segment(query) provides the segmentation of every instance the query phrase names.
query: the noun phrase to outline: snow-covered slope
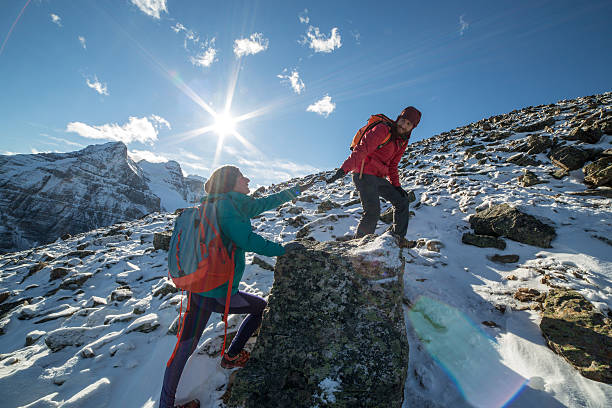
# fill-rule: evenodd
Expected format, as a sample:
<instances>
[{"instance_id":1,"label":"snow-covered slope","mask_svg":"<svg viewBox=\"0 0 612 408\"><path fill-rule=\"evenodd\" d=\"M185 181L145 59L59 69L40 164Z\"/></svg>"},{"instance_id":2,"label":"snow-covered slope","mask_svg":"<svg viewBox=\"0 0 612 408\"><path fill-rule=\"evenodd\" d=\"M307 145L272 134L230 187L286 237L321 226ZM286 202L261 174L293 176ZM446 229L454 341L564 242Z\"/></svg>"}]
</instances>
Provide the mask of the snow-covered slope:
<instances>
[{"instance_id":1,"label":"snow-covered slope","mask_svg":"<svg viewBox=\"0 0 612 408\"><path fill-rule=\"evenodd\" d=\"M156 196L160 198L162 211L174 212L177 208L185 208L198 202L205 195L204 188L205 178L190 176L184 177L179 163L174 161L170 161L163 163L151 163L141 159L138 163L144 174L146 182L148 186Z\"/></svg>"},{"instance_id":2,"label":"snow-covered slope","mask_svg":"<svg viewBox=\"0 0 612 408\"><path fill-rule=\"evenodd\" d=\"M543 152L527 154L541 163L528 165L514 157L530 134L557 139L557 143L602 152L612 147L612 136L605 134L593 144L574 140L573 132L591 118L610 120L612 93L539 107L531 107L462 127L412 145L400 165L403 188L414 190L417 195L407 237L415 246L402 250L407 262L404 275L407 333L411 346L404 407L466 407L470 406L549 407L607 407L612 399L612 385L589 380L547 347L538 325L541 318L538 302L522 302L513 296L520 287L546 292L553 286L573 288L586 297L608 320L612 315L612 210L609 187L586 187L582 170L572 170L565 176L555 173L559 168ZM177 338L168 332L175 326L182 298L167 281L166 253L152 249L152 233L171 230L175 215L157 212L141 219L88 232L41 247L0 257L0 368L0 389L5 406L54 407L97 406L156 407L165 366ZM328 187L319 175L312 188L297 200L263 214L252 222L256 231L271 240L286 242L302 236L326 241L353 233L362 210L348 176ZM556 228L556 236L548 249L505 239L506 249L482 248L461 243L463 233L470 230L469 217L477 211L499 203L508 203ZM179 400L199 398L203 407L221 407L230 372L219 368L218 357L209 356L219 350L223 332L220 315L214 314L185 370L178 391ZM264 296L270 292L274 274L260 266L275 259L249 254L241 289ZM526 187L517 180L528 169L545 182ZM528 383L518 396L509 395L507 382ZM492 260L494 255L519 255L516 262L502 264ZM243 316L230 316L230 330L235 330ZM263 192L267 194L303 180L294 180ZM389 225L380 222L377 232L383 233ZM423 321L435 329L423 330Z\"/></svg>"},{"instance_id":3,"label":"snow-covered slope","mask_svg":"<svg viewBox=\"0 0 612 408\"><path fill-rule=\"evenodd\" d=\"M0 156L0 253L24 249L53 241L65 234L74 234L126 220L137 218L149 213L162 210L173 211L177 208L189 206L203 195L203 183L195 179L183 177L180 167L176 162L154 164L142 161L137 164L131 160L123 143L116 142L99 145L93 145L79 151L59 154L52 153L48 154Z\"/></svg>"}]
</instances>

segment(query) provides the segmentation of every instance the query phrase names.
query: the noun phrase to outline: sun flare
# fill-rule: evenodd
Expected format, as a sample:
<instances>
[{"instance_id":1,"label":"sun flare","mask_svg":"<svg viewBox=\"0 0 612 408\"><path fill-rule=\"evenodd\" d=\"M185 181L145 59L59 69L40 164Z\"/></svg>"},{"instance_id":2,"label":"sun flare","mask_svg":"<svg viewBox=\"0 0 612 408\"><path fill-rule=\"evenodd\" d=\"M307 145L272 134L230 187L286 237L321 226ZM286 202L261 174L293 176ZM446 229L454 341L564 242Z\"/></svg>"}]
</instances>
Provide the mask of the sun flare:
<instances>
[{"instance_id":1,"label":"sun flare","mask_svg":"<svg viewBox=\"0 0 612 408\"><path fill-rule=\"evenodd\" d=\"M214 131L221 136L225 136L236 132L235 126L236 122L229 113L221 113L216 116L214 127Z\"/></svg>"}]
</instances>

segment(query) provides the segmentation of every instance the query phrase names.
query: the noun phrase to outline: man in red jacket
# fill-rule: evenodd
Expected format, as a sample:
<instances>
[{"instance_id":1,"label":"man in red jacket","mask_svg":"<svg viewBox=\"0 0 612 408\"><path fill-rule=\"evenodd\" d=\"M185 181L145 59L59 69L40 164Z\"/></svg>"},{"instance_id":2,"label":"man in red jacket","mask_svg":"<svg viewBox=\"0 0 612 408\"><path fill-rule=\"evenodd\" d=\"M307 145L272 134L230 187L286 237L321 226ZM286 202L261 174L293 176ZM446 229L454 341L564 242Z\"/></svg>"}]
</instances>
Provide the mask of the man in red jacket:
<instances>
[{"instance_id":1,"label":"man in red jacket","mask_svg":"<svg viewBox=\"0 0 612 408\"><path fill-rule=\"evenodd\" d=\"M359 144L355 147L350 155L332 177L325 181L329 184L349 173L353 172L353 181L358 191L364 211L356 231L355 238L359 238L375 232L377 222L380 216L380 196L392 203L394 209L393 218L392 232L404 239L408 227L409 213L408 193L401 187L398 170L398 164L406 149L412 130L420 123L421 112L411 106L404 109L397 118L395 122L388 123L382 122L377 124L363 135ZM385 143L389 132L391 136L390 142Z\"/></svg>"}]
</instances>

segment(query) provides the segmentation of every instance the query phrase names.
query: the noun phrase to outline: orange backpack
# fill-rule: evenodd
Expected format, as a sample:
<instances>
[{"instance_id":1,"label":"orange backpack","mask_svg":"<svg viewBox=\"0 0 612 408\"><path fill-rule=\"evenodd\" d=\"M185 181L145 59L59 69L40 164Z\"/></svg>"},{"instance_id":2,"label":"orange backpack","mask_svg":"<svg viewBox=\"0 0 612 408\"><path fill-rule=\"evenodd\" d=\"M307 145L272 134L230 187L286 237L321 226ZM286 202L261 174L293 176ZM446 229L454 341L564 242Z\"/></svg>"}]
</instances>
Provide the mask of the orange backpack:
<instances>
[{"instance_id":1,"label":"orange backpack","mask_svg":"<svg viewBox=\"0 0 612 408\"><path fill-rule=\"evenodd\" d=\"M393 121L383 114L377 114L371 116L368 121L366 125L359 129L353 139L350 146L350 150L353 150L360 142L362 138L365 133L379 124L382 123L386 124L391 129L393 125ZM391 132L389 131L387 135L381 144L376 148L378 149L388 143L391 139Z\"/></svg>"}]
</instances>

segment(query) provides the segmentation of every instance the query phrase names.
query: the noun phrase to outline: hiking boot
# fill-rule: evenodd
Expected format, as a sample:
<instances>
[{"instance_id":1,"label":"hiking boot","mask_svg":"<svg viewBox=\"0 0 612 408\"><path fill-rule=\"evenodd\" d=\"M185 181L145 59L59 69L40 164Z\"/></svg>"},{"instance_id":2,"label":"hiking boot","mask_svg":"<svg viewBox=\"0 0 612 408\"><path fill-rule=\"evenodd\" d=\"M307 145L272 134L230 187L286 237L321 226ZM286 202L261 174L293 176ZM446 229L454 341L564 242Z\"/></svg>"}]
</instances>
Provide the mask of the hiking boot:
<instances>
[{"instance_id":1,"label":"hiking boot","mask_svg":"<svg viewBox=\"0 0 612 408\"><path fill-rule=\"evenodd\" d=\"M232 357L225 353L222 359L220 364L222 368L230 369L239 367L240 368L244 367L246 363L250 357L250 353L245 350L241 350L236 356Z\"/></svg>"},{"instance_id":2,"label":"hiking boot","mask_svg":"<svg viewBox=\"0 0 612 408\"><path fill-rule=\"evenodd\" d=\"M200 404L199 400L195 399L196 400L193 400L181 405L175 406L175 408L200 408Z\"/></svg>"}]
</instances>

